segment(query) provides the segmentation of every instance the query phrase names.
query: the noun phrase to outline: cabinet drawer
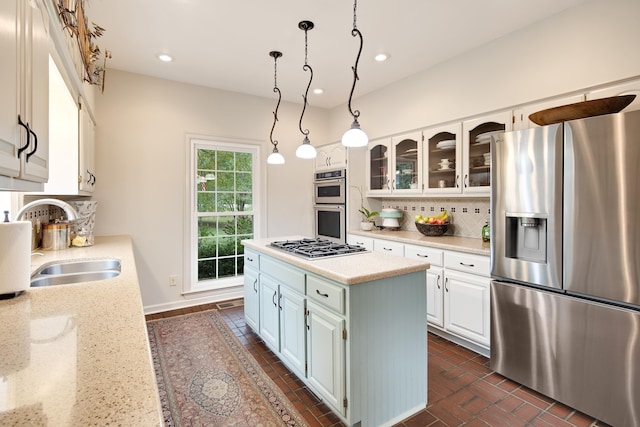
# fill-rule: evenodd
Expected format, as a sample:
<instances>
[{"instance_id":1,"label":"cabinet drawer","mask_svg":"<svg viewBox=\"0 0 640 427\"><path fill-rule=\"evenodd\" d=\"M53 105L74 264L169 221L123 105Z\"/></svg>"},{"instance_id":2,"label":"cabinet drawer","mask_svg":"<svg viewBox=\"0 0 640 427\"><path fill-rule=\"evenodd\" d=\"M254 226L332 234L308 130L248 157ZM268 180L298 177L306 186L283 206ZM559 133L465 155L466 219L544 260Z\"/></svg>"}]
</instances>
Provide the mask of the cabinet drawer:
<instances>
[{"instance_id":1,"label":"cabinet drawer","mask_svg":"<svg viewBox=\"0 0 640 427\"><path fill-rule=\"evenodd\" d=\"M347 238L347 243L353 245L357 245L362 246L368 250L369 251L373 251L374 243L374 239L369 237L365 237L357 235L348 235Z\"/></svg>"},{"instance_id":2,"label":"cabinet drawer","mask_svg":"<svg viewBox=\"0 0 640 427\"><path fill-rule=\"evenodd\" d=\"M296 269L266 256L260 256L260 272L267 274L277 281L279 285L284 285L299 292L304 295L305 291L305 273L301 270Z\"/></svg>"},{"instance_id":3,"label":"cabinet drawer","mask_svg":"<svg viewBox=\"0 0 640 427\"><path fill-rule=\"evenodd\" d=\"M405 247L405 257L414 259L425 260L429 262L433 266L443 266L443 250L414 245L410 245L406 244Z\"/></svg>"},{"instance_id":4,"label":"cabinet drawer","mask_svg":"<svg viewBox=\"0 0 640 427\"><path fill-rule=\"evenodd\" d=\"M345 304L344 289L315 276L309 275L307 277L307 296L313 300L341 314L344 314Z\"/></svg>"},{"instance_id":5,"label":"cabinet drawer","mask_svg":"<svg viewBox=\"0 0 640 427\"><path fill-rule=\"evenodd\" d=\"M390 254L398 256L404 256L404 244L390 241L386 240L378 240L377 238L374 242L374 251Z\"/></svg>"},{"instance_id":6,"label":"cabinet drawer","mask_svg":"<svg viewBox=\"0 0 640 427\"><path fill-rule=\"evenodd\" d=\"M244 259L244 264L245 266L249 266L257 270L259 270L259 254L256 252L248 250L245 250Z\"/></svg>"},{"instance_id":7,"label":"cabinet drawer","mask_svg":"<svg viewBox=\"0 0 640 427\"><path fill-rule=\"evenodd\" d=\"M488 256L485 256L455 252L444 252L444 264L445 268L479 275L486 276L490 276L490 260Z\"/></svg>"}]
</instances>

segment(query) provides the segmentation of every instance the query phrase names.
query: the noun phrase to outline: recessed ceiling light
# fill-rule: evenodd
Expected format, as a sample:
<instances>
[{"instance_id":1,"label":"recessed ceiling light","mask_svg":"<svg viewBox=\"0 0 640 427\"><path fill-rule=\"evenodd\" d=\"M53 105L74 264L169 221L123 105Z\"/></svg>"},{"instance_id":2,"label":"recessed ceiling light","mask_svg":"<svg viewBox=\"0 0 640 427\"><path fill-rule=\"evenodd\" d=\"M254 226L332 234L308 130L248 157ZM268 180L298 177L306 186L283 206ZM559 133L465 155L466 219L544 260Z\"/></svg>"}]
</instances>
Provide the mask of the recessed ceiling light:
<instances>
[{"instance_id":1,"label":"recessed ceiling light","mask_svg":"<svg viewBox=\"0 0 640 427\"><path fill-rule=\"evenodd\" d=\"M158 54L157 57L160 61L167 62L171 62L173 61L173 57L168 54L164 53L160 54Z\"/></svg>"},{"instance_id":2,"label":"recessed ceiling light","mask_svg":"<svg viewBox=\"0 0 640 427\"><path fill-rule=\"evenodd\" d=\"M319 88L317 88L313 90L314 95L315 94L319 94L318 95L323 93L324 92L323 89Z\"/></svg>"},{"instance_id":3,"label":"recessed ceiling light","mask_svg":"<svg viewBox=\"0 0 640 427\"><path fill-rule=\"evenodd\" d=\"M384 53L378 53L374 58L377 62L381 62L386 61L389 57L389 55Z\"/></svg>"}]
</instances>

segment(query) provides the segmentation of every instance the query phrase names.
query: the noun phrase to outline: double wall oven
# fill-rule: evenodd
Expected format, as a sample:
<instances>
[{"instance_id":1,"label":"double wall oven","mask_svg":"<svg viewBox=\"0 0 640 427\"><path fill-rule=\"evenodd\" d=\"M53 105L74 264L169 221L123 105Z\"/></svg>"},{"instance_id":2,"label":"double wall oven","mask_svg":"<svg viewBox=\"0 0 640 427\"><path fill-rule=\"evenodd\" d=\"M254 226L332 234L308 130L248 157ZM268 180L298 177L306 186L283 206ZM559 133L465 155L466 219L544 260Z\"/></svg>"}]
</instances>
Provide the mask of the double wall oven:
<instances>
[{"instance_id":1,"label":"double wall oven","mask_svg":"<svg viewBox=\"0 0 640 427\"><path fill-rule=\"evenodd\" d=\"M314 207L315 237L319 238L328 239L335 242L345 243L346 239L346 169L328 171L316 172L314 176Z\"/></svg>"}]
</instances>

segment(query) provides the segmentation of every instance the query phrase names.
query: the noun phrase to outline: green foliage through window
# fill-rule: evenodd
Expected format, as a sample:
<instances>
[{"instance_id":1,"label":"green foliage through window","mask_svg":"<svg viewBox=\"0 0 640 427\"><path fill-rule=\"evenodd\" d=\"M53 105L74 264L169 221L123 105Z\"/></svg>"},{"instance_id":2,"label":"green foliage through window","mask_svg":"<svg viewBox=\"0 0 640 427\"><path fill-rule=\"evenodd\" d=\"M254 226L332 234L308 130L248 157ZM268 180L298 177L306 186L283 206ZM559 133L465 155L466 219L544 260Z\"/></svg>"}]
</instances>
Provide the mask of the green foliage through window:
<instances>
[{"instance_id":1,"label":"green foliage through window","mask_svg":"<svg viewBox=\"0 0 640 427\"><path fill-rule=\"evenodd\" d=\"M241 240L253 238L254 222L253 207L253 154L244 152L197 148L196 153L197 176L195 186L198 221L197 226L198 248L197 276L199 281L232 277L243 274L244 247L240 244Z\"/></svg>"}]
</instances>

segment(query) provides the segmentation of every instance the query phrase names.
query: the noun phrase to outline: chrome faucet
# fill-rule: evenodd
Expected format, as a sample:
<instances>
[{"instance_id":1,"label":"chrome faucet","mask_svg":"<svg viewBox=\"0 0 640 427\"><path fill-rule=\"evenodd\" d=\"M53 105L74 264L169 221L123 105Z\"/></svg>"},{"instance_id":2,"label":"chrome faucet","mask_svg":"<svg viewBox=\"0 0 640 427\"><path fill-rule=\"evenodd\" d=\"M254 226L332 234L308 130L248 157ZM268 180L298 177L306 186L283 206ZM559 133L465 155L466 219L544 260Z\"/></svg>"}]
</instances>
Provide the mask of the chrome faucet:
<instances>
[{"instance_id":1,"label":"chrome faucet","mask_svg":"<svg viewBox=\"0 0 640 427\"><path fill-rule=\"evenodd\" d=\"M39 205L54 205L59 207L64 210L68 221L74 221L78 219L79 215L75 208L66 202L58 199L48 198L36 200L25 205L19 210L15 216L14 222L21 220L27 210Z\"/></svg>"}]
</instances>

